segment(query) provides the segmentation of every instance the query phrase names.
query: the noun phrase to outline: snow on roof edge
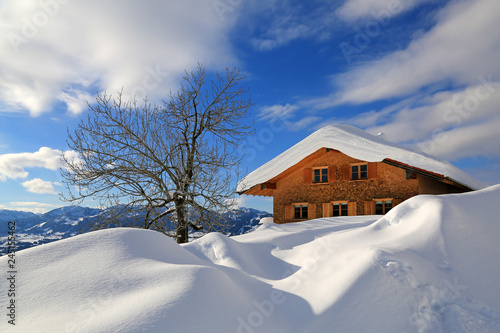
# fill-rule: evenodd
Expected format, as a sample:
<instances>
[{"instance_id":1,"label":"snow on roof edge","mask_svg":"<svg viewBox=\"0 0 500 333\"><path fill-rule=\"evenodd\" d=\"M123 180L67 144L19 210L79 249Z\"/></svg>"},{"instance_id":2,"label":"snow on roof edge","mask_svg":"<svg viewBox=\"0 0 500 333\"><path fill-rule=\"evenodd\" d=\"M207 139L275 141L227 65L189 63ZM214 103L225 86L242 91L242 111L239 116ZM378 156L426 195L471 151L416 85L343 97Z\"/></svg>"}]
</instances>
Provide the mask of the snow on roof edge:
<instances>
[{"instance_id":1,"label":"snow on roof edge","mask_svg":"<svg viewBox=\"0 0 500 333\"><path fill-rule=\"evenodd\" d=\"M370 134L358 128L348 125L329 125L318 130L244 177L238 184L236 192L241 193L257 185L268 181L299 162L306 157L322 148L329 148L334 149L354 158L369 162L381 162L386 158L431 172L440 174L447 178L474 190L485 188L487 185L475 179L450 163L424 153L385 140L379 137Z\"/></svg>"}]
</instances>

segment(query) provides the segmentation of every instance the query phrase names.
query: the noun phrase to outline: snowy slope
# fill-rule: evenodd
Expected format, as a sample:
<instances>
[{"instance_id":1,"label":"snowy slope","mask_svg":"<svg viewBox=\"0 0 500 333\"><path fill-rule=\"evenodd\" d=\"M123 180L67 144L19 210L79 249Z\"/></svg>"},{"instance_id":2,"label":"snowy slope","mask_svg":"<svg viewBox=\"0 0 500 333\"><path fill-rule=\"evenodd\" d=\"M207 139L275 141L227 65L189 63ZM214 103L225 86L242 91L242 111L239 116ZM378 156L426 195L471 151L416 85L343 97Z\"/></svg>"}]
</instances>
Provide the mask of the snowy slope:
<instances>
[{"instance_id":1,"label":"snowy slope","mask_svg":"<svg viewBox=\"0 0 500 333\"><path fill-rule=\"evenodd\" d=\"M448 162L440 160L435 157L386 141L381 138L349 125L330 125L317 131L251 173L239 182L237 191L242 192L249 189L258 184L266 182L321 148L329 148L338 150L345 154L354 158L370 162L379 162L387 158L448 177L473 189L483 189L486 185L470 176Z\"/></svg>"},{"instance_id":2,"label":"snowy slope","mask_svg":"<svg viewBox=\"0 0 500 333\"><path fill-rule=\"evenodd\" d=\"M408 332L500 332L500 264L500 231L499 214L500 184L480 191L451 195L414 197L399 205L384 217L364 216L321 219L285 225L266 223L254 232L234 237L213 233L184 246L177 245L171 239L152 231L122 228L94 232L21 251L17 255L19 277L16 284L17 319L15 328L4 318L0 323L0 332L273 332ZM7 293L0 292L0 307L6 310ZM7 290L9 282L4 277L0 281L0 290ZM0 262L4 274L8 257L1 257Z\"/></svg>"}]
</instances>

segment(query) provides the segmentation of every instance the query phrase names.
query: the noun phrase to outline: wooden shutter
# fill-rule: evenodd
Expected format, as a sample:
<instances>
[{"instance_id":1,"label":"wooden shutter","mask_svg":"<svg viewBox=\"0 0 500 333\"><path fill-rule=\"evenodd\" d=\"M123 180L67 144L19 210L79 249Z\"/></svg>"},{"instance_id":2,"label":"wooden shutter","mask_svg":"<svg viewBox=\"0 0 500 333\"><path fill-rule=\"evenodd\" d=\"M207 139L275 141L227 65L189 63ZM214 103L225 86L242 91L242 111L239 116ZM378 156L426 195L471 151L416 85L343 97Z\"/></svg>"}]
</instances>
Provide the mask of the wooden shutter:
<instances>
[{"instance_id":1,"label":"wooden shutter","mask_svg":"<svg viewBox=\"0 0 500 333\"><path fill-rule=\"evenodd\" d=\"M368 163L367 170L368 168L368 178L373 179L373 178L377 178L377 163L375 162L371 163Z\"/></svg>"},{"instance_id":2,"label":"wooden shutter","mask_svg":"<svg viewBox=\"0 0 500 333\"><path fill-rule=\"evenodd\" d=\"M333 208L331 203L324 203L322 204L323 208L323 217L332 217L333 215Z\"/></svg>"},{"instance_id":3,"label":"wooden shutter","mask_svg":"<svg viewBox=\"0 0 500 333\"><path fill-rule=\"evenodd\" d=\"M331 166L329 167L328 168L328 181L331 182L336 182L336 168L335 166Z\"/></svg>"},{"instance_id":4,"label":"wooden shutter","mask_svg":"<svg viewBox=\"0 0 500 333\"><path fill-rule=\"evenodd\" d=\"M372 199L371 201L365 201L364 204L364 214L367 215L374 215L375 213L375 203Z\"/></svg>"},{"instance_id":5,"label":"wooden shutter","mask_svg":"<svg viewBox=\"0 0 500 333\"><path fill-rule=\"evenodd\" d=\"M312 183L312 170L311 168L308 168L304 169L304 182L305 184L309 184Z\"/></svg>"},{"instance_id":6,"label":"wooden shutter","mask_svg":"<svg viewBox=\"0 0 500 333\"><path fill-rule=\"evenodd\" d=\"M316 204L308 204L308 219L315 219L316 217Z\"/></svg>"},{"instance_id":7,"label":"wooden shutter","mask_svg":"<svg viewBox=\"0 0 500 333\"><path fill-rule=\"evenodd\" d=\"M348 202L348 216L356 216L357 214L357 203L355 202Z\"/></svg>"},{"instance_id":8,"label":"wooden shutter","mask_svg":"<svg viewBox=\"0 0 500 333\"><path fill-rule=\"evenodd\" d=\"M291 205L285 205L285 220L289 220L293 219L294 215L294 206L290 204Z\"/></svg>"},{"instance_id":9,"label":"wooden shutter","mask_svg":"<svg viewBox=\"0 0 500 333\"><path fill-rule=\"evenodd\" d=\"M343 181L347 181L350 180L351 176L350 177L351 166L349 165L343 165L341 171L342 169L342 176L341 176Z\"/></svg>"}]
</instances>

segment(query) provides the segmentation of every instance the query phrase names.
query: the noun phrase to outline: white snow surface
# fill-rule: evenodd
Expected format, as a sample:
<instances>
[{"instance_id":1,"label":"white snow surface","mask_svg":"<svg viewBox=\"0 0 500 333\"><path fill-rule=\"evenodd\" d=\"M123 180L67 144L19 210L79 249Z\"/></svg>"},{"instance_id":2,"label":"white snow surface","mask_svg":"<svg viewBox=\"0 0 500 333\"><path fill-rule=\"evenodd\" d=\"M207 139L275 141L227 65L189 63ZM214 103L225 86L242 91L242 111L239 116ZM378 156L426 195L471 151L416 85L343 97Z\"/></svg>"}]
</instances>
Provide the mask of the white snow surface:
<instances>
[{"instance_id":1,"label":"white snow surface","mask_svg":"<svg viewBox=\"0 0 500 333\"><path fill-rule=\"evenodd\" d=\"M380 162L387 158L448 177L473 189L482 189L488 185L475 179L450 163L429 155L387 141L350 125L330 125L320 129L268 162L252 172L239 182L237 191L242 192L271 179L296 164L309 155L322 148L329 148L338 150L347 155L357 159L369 162Z\"/></svg>"},{"instance_id":2,"label":"white snow surface","mask_svg":"<svg viewBox=\"0 0 500 333\"><path fill-rule=\"evenodd\" d=\"M0 332L234 332L238 333L261 332L283 333L322 332L407 332L500 332L500 204L500 184L483 190L460 194L436 196L416 196L397 206L385 216L362 216L319 219L286 225L266 223L252 233L233 237L212 233L183 246L155 231L122 228L98 231L16 252L16 277L15 284L16 326L7 323L8 289L12 287L6 277L8 256L1 257L0 306L3 310Z\"/></svg>"}]
</instances>

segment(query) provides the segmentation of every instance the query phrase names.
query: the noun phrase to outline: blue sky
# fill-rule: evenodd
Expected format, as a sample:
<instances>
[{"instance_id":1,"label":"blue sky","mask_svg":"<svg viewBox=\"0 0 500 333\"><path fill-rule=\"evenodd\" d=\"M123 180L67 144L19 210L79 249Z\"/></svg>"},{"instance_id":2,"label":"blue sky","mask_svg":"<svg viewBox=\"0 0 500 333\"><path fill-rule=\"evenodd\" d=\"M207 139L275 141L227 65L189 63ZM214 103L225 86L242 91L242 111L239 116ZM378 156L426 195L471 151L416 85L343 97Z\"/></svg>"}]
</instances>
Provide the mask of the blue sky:
<instances>
[{"instance_id":1,"label":"blue sky","mask_svg":"<svg viewBox=\"0 0 500 333\"><path fill-rule=\"evenodd\" d=\"M97 91L115 92L123 88L126 95L160 100L171 89L175 90L183 71L193 69L199 60L210 71L223 70L226 66L239 68L249 74L245 83L254 102L252 113L257 132L245 142L247 154L242 168L252 171L316 130L328 124L341 123L354 125L375 134L383 131L386 139L413 147L447 160L488 184L500 183L500 6L499 0L449 1L424 0L260 1L239 0L141 1L123 0L119 2L91 0L5 0L0 2L0 84L0 208L43 212L67 204L60 201L58 193L64 190L58 170L62 153L71 154L66 145L67 128L72 129L86 114L86 101L92 102ZM242 205L271 210L273 201L244 196Z\"/></svg>"}]
</instances>

